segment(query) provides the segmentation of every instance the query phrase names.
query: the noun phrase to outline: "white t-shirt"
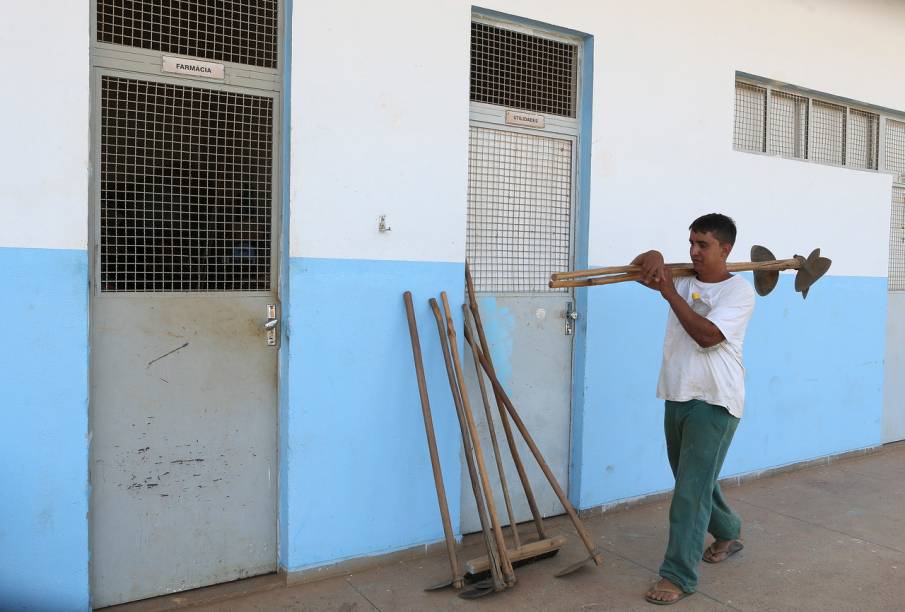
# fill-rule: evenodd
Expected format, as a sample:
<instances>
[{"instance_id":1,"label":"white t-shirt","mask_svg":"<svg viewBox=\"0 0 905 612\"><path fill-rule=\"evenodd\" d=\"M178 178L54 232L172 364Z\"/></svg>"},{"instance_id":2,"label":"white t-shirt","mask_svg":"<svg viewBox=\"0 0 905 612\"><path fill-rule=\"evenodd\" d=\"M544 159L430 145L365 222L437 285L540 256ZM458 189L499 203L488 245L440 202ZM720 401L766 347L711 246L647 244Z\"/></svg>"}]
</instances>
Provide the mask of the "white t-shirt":
<instances>
[{"instance_id":1,"label":"white t-shirt","mask_svg":"<svg viewBox=\"0 0 905 612\"><path fill-rule=\"evenodd\" d=\"M718 327L726 339L711 348L701 348L682 327L674 312L670 309L664 342L663 357L657 391L657 398L680 402L696 399L726 408L733 416L740 418L743 412L745 395L742 350L747 325L753 312L755 301L755 294L750 284L740 276L735 275L724 281L713 283L700 282L696 277L682 277L674 279L677 291L691 306L694 302L693 295L697 293L704 304L697 307L708 310L704 316Z\"/></svg>"}]
</instances>

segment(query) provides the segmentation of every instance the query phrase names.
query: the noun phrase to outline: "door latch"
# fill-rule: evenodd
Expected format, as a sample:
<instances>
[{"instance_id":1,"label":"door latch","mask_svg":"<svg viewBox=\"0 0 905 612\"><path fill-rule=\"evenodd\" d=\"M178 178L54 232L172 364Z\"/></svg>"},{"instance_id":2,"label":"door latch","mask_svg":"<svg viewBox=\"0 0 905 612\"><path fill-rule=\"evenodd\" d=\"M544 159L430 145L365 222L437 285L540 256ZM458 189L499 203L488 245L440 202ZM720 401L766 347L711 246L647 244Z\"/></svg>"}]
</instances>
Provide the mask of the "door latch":
<instances>
[{"instance_id":1,"label":"door latch","mask_svg":"<svg viewBox=\"0 0 905 612\"><path fill-rule=\"evenodd\" d=\"M266 334L266 342L267 346L276 346L279 322L277 315L277 309L275 304L266 304L266 311L267 319L263 327Z\"/></svg>"},{"instance_id":2,"label":"door latch","mask_svg":"<svg viewBox=\"0 0 905 612\"><path fill-rule=\"evenodd\" d=\"M565 318L565 327L564 331L565 335L574 335L575 323L579 319L579 314L574 307L574 302L569 301L567 305L564 318Z\"/></svg>"}]
</instances>

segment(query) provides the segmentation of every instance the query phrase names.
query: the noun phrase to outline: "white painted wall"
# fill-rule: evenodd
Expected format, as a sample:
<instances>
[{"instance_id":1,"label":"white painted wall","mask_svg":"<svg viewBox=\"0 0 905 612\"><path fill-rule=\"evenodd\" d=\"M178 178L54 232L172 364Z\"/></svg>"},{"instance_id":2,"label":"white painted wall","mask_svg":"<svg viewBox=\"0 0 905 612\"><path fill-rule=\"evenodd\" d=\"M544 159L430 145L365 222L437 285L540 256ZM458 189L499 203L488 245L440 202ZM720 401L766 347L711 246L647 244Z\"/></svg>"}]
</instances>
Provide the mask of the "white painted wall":
<instances>
[{"instance_id":1,"label":"white painted wall","mask_svg":"<svg viewBox=\"0 0 905 612\"><path fill-rule=\"evenodd\" d=\"M290 256L445 261L464 260L466 186L467 182L468 46L470 7L458 0L367 2L350 0L331 2L295 2L293 10L291 211ZM386 213L391 232L377 232L377 217Z\"/></svg>"},{"instance_id":2,"label":"white painted wall","mask_svg":"<svg viewBox=\"0 0 905 612\"><path fill-rule=\"evenodd\" d=\"M85 249L87 244L87 215L89 152L89 1L33 0L28 2L4 2L0 31L0 81L3 85L0 107L0 247L19 247Z\"/></svg>"},{"instance_id":3,"label":"white painted wall","mask_svg":"<svg viewBox=\"0 0 905 612\"><path fill-rule=\"evenodd\" d=\"M619 264L645 248L659 247L673 260L687 260L685 229L695 215L716 210L735 216L741 232L734 259L746 259L750 244L762 243L783 258L820 246L834 261L831 274L886 276L890 178L883 175L735 152L732 148L735 70L742 71L860 101L905 110L905 90L894 76L905 53L905 3L880 0L703 0L588 3L582 0L485 0L482 7L588 33L595 37L595 60L589 263ZM467 128L469 3L456 1L296 3L294 18L291 255L296 256L461 261L464 249ZM378 234L376 217L388 213L393 232Z\"/></svg>"},{"instance_id":4,"label":"white painted wall","mask_svg":"<svg viewBox=\"0 0 905 612\"><path fill-rule=\"evenodd\" d=\"M905 89L888 78L905 49L905 3L838 1L831 2L772 0L765 2L710 0L667 2L609 3L593 11L583 2L548 3L518 1L490 2L493 7L584 31L595 36L595 69L589 261L592 265L622 263L646 248L661 248L673 261L687 261L687 226L696 215L719 210L736 218L741 232L734 259L746 259L751 243L769 246L779 258L807 252L818 245L834 262L831 274L885 276L887 271L890 178L882 175L732 151L735 70L742 71L869 103L905 110ZM845 40L865 42L856 49Z\"/></svg>"}]
</instances>

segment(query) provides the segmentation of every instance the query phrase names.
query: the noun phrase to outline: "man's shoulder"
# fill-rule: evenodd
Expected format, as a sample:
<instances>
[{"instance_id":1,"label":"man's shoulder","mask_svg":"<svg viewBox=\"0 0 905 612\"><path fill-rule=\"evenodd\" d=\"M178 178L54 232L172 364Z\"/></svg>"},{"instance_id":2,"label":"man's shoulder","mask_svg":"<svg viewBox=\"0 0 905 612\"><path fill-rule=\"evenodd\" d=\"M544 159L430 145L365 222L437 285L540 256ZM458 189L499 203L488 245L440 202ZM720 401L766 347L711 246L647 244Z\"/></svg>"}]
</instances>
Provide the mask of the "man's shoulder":
<instances>
[{"instance_id":1,"label":"man's shoulder","mask_svg":"<svg viewBox=\"0 0 905 612\"><path fill-rule=\"evenodd\" d=\"M740 275L736 274L730 278L726 288L728 289L727 294L731 296L735 300L754 302L756 294L754 288L750 282Z\"/></svg>"},{"instance_id":2,"label":"man's shoulder","mask_svg":"<svg viewBox=\"0 0 905 612\"><path fill-rule=\"evenodd\" d=\"M751 283L747 279L742 276L738 274L733 274L729 280L732 284L733 289L743 292L754 294L754 289Z\"/></svg>"}]
</instances>

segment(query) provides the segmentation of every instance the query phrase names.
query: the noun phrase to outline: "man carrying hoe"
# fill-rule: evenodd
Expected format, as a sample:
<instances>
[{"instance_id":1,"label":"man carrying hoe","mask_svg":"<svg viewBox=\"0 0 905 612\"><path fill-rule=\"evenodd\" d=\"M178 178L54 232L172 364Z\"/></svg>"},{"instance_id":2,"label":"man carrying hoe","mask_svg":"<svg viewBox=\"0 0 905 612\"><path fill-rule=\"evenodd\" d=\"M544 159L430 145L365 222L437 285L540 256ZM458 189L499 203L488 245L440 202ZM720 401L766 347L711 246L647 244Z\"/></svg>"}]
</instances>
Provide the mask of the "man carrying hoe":
<instances>
[{"instance_id":1,"label":"man carrying hoe","mask_svg":"<svg viewBox=\"0 0 905 612\"><path fill-rule=\"evenodd\" d=\"M690 227L690 250L695 276L674 279L660 252L652 251L639 255L632 263L642 268L642 284L660 292L671 308L667 323L657 397L666 400L664 425L668 457L675 479L675 487L669 513L669 538L664 560L659 571L661 578L645 595L648 602L660 605L672 604L694 593L697 584L699 562L719 563L741 549L740 519L727 504L716 481L743 410L744 402L744 370L742 362L742 349L746 328L754 307L754 291L747 281L728 272L726 262L736 239L736 226L728 216L714 213L697 218ZM706 531L716 539L708 548L704 548Z\"/></svg>"}]
</instances>

